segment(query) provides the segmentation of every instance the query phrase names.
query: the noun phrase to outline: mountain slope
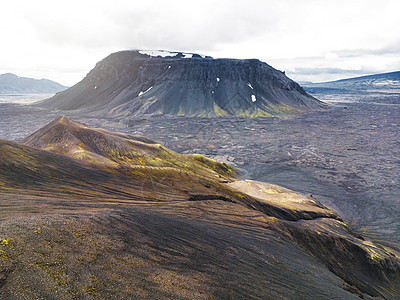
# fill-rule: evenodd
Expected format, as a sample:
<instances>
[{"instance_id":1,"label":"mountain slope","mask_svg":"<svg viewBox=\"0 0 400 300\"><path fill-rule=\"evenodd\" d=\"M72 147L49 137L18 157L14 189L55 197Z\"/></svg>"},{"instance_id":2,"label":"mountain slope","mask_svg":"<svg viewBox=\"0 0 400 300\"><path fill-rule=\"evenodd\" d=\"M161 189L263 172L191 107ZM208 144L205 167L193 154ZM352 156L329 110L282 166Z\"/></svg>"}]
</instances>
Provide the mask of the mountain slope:
<instances>
[{"instance_id":1,"label":"mountain slope","mask_svg":"<svg viewBox=\"0 0 400 300\"><path fill-rule=\"evenodd\" d=\"M38 105L65 110L75 110L89 114L106 117L118 117L135 116L151 114L165 114L208 117L233 115L238 116L267 116L301 112L323 108L324 104L306 93L298 84L286 77L283 73L256 59L241 60L233 59L214 59L193 54L179 53L172 53L165 51L122 51L110 55L98 63L83 80L71 88L44 101Z\"/></svg>"},{"instance_id":2,"label":"mountain slope","mask_svg":"<svg viewBox=\"0 0 400 300\"><path fill-rule=\"evenodd\" d=\"M67 87L53 81L45 79L41 79L39 80L31 78L21 77L10 73L0 74L0 94L17 94L21 93L24 94L47 93L54 93L59 92L66 89Z\"/></svg>"},{"instance_id":3,"label":"mountain slope","mask_svg":"<svg viewBox=\"0 0 400 300\"><path fill-rule=\"evenodd\" d=\"M185 298L193 298L193 283L205 298L222 297L236 298L250 295L255 298L269 295L273 298L301 293L318 298L333 295L349 298L359 295L393 298L400 292L400 261L395 252L356 235L333 211L310 196L304 196L278 186L260 182L236 179L234 170L228 166L198 155L179 155L146 138L90 128L62 116L26 138L22 144L0 140L0 218L3 234L0 238L0 261L3 270L0 274L0 295L4 298L26 298L51 297L66 298L92 296L149 297L168 298L173 295ZM20 280L26 282L21 289ZM208 294L216 287L215 294Z\"/></svg>"},{"instance_id":4,"label":"mountain slope","mask_svg":"<svg viewBox=\"0 0 400 300\"><path fill-rule=\"evenodd\" d=\"M235 170L226 164L217 162L200 155L182 155L174 152L144 137L109 132L101 129L91 129L66 117L60 117L21 141L26 145L76 159L85 164L98 167L108 172L135 176L134 181L138 180L142 184L149 181L149 176L153 178L150 186L143 185L143 190L148 189L148 193L155 193L159 178L164 189L169 186L168 194L194 200L203 198L218 197L227 201L244 204L249 207L253 207L276 217L296 220L301 219L312 219L318 217L326 217L339 218L332 211L314 202L314 200L290 195L291 205L285 205L268 201L259 201L252 197L237 196L237 191L220 183L230 183L236 174ZM296 201L300 201L302 205L295 205ZM184 187L185 183L189 185L190 189ZM164 196L159 195L160 200Z\"/></svg>"}]
</instances>

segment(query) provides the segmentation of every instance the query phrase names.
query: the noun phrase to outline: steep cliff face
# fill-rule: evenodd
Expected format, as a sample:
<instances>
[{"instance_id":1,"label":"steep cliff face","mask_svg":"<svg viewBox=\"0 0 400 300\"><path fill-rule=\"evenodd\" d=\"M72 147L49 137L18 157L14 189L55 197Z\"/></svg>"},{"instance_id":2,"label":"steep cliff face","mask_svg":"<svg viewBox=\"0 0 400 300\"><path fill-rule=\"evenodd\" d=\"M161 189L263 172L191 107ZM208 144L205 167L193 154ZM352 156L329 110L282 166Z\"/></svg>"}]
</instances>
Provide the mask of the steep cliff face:
<instances>
[{"instance_id":1,"label":"steep cliff face","mask_svg":"<svg viewBox=\"0 0 400 300\"><path fill-rule=\"evenodd\" d=\"M306 93L297 83L286 77L284 73L273 68L267 64L255 59L242 60L232 59L215 59L194 54L174 53L163 51L123 51L112 54L97 64L82 81L69 89L41 103L48 107L66 110L78 110L95 115L114 117L135 116L149 114L165 114L208 117L233 115L240 116L267 116L301 112L323 108L324 104Z\"/></svg>"}]
</instances>

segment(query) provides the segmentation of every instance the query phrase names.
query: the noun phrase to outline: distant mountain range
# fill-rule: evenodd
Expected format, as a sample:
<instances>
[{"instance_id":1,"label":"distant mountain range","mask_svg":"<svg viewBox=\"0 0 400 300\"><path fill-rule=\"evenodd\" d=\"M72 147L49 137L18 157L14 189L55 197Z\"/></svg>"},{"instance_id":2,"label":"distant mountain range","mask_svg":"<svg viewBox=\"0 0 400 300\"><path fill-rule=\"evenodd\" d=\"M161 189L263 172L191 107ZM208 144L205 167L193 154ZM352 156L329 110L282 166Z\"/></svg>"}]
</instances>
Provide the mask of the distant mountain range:
<instances>
[{"instance_id":1,"label":"distant mountain range","mask_svg":"<svg viewBox=\"0 0 400 300\"><path fill-rule=\"evenodd\" d=\"M318 83L302 83L305 90L311 93L334 92L359 92L388 91L400 93L400 71L395 72L385 73L359 77L340 80L328 82Z\"/></svg>"},{"instance_id":2,"label":"distant mountain range","mask_svg":"<svg viewBox=\"0 0 400 300\"><path fill-rule=\"evenodd\" d=\"M98 63L82 81L70 88L39 104L47 107L65 110L73 110L92 115L106 117L125 117L156 114L163 114L204 117L227 116L273 116L277 115L299 113L312 110L319 110L324 108L325 104L306 93L297 83L290 79L282 72L275 69L267 64L256 59L214 59L210 57L190 53L161 51L149 51L134 50L113 53Z\"/></svg>"},{"instance_id":3,"label":"distant mountain range","mask_svg":"<svg viewBox=\"0 0 400 300\"><path fill-rule=\"evenodd\" d=\"M0 94L33 94L52 93L56 93L66 89L67 87L60 84L56 82L46 79L39 79L41 80L30 78L17 76L17 75L9 73L0 75Z\"/></svg>"}]
</instances>

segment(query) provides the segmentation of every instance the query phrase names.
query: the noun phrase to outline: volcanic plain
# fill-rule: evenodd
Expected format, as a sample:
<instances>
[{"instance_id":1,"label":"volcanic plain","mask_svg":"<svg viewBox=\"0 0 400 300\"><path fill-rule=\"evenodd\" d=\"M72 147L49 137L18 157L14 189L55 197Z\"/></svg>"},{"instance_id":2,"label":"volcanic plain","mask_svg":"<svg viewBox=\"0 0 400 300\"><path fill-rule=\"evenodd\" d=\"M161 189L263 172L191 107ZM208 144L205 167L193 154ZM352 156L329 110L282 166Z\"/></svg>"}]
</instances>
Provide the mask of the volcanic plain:
<instances>
[{"instance_id":1,"label":"volcanic plain","mask_svg":"<svg viewBox=\"0 0 400 300\"><path fill-rule=\"evenodd\" d=\"M399 230L397 198L399 145L396 141L398 122L398 107L393 105L359 104L337 105L330 110L283 118L187 118L170 116L111 120L70 115L72 119L55 116L59 112L8 104L1 104L2 112L13 111L17 118L2 119L3 138L23 143L2 141L1 244L0 296L4 298L153 298L256 298L285 299L381 297L394 300L399 292L398 234ZM158 159L132 162L133 157L114 156L110 149L121 149L120 140L146 145ZM104 149L96 149L83 137L91 136L104 141ZM193 166L185 166L181 154L193 157ZM159 167L170 168L171 160L175 166L161 177L157 171ZM132 177L132 164L143 170ZM290 200L285 207L273 197ZM189 168L204 170L196 177ZM226 164L215 162L194 153L202 154ZM26 126L17 126L21 120L26 120ZM13 132L13 121L18 129Z\"/></svg>"}]
</instances>

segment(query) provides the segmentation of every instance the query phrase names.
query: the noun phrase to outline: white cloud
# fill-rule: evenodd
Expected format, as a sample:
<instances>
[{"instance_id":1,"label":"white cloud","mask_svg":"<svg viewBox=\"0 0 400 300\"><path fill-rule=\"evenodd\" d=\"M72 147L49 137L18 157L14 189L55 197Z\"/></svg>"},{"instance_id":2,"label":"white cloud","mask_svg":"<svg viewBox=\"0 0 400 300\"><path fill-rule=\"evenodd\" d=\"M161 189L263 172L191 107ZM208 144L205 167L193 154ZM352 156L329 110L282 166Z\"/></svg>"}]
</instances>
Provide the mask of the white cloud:
<instances>
[{"instance_id":1,"label":"white cloud","mask_svg":"<svg viewBox=\"0 0 400 300\"><path fill-rule=\"evenodd\" d=\"M400 9L400 3L396 0L342 0L322 1L318 0L244 1L232 0L210 1L169 1L153 0L141 1L115 0L111 1L75 0L65 1L20 0L2 2L2 17L0 23L2 41L0 73L13 72L23 76L46 77L70 85L78 81L100 60L112 52L127 49L162 49L198 52L216 57L258 58L302 80L308 78L318 79L316 74L311 76L299 73L302 68L329 69L390 71L399 69L400 39L392 33L400 32L400 23L397 16ZM334 74L320 74L320 79L328 75L333 78Z\"/></svg>"}]
</instances>

